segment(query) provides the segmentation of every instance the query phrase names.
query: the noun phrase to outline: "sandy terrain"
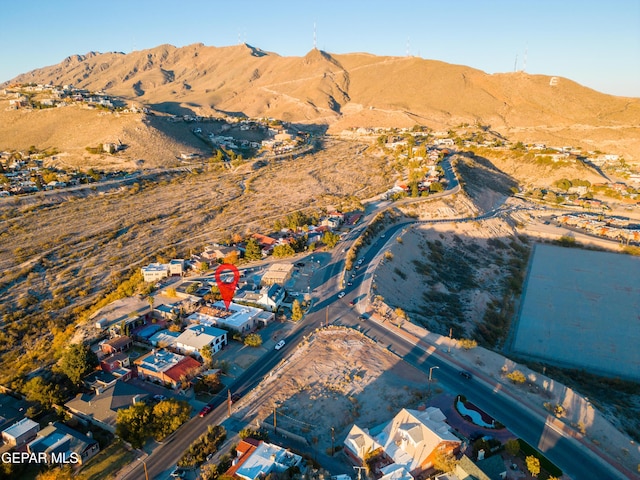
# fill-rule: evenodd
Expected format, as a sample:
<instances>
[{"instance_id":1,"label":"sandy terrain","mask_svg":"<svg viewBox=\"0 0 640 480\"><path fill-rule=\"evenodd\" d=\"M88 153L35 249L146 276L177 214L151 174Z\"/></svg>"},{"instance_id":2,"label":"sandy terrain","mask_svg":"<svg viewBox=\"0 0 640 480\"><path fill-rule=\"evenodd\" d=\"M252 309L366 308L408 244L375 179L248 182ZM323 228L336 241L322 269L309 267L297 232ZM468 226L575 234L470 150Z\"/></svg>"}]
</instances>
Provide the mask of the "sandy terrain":
<instances>
[{"instance_id":1,"label":"sandy terrain","mask_svg":"<svg viewBox=\"0 0 640 480\"><path fill-rule=\"evenodd\" d=\"M321 449L330 447L331 437L331 427L335 427L335 438L343 438L354 422L364 427L371 427L390 419L400 408L409 407L414 408L426 400L428 376L400 360L355 330L338 327L330 327L317 332L281 365L274 374L261 383L242 404L238 414L249 420L273 423L273 407L277 406L277 421L278 427L303 437L310 443L317 443Z\"/></svg>"}]
</instances>

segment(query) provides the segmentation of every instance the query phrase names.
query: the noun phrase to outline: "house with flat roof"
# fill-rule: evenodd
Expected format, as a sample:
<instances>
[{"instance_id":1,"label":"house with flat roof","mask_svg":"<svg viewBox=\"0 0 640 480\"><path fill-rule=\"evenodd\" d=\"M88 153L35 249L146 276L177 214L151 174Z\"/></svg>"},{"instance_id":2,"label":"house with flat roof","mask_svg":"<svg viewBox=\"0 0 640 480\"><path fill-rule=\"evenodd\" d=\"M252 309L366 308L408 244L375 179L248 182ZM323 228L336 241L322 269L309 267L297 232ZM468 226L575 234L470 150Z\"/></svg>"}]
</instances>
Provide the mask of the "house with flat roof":
<instances>
[{"instance_id":1,"label":"house with flat roof","mask_svg":"<svg viewBox=\"0 0 640 480\"><path fill-rule=\"evenodd\" d=\"M274 472L281 473L293 467L298 467L302 471L304 468L302 457L287 450L279 446L261 441L256 446L256 441L252 439L247 439L240 442L242 446L239 443L237 453L238 457L235 463L227 473L229 475L239 479L250 480L257 480L265 477Z\"/></svg>"},{"instance_id":2,"label":"house with flat roof","mask_svg":"<svg viewBox=\"0 0 640 480\"><path fill-rule=\"evenodd\" d=\"M127 408L140 401L144 401L150 394L146 391L141 389L131 384L123 382L119 380L105 388L101 387L96 387L95 392L78 394L75 398L69 401L65 405L66 409L76 418L85 424L92 423L115 434L117 410Z\"/></svg>"},{"instance_id":3,"label":"house with flat roof","mask_svg":"<svg viewBox=\"0 0 640 480\"><path fill-rule=\"evenodd\" d=\"M31 404L25 401L6 394L0 393L0 431L6 428L24 418L24 414Z\"/></svg>"},{"instance_id":4,"label":"house with flat roof","mask_svg":"<svg viewBox=\"0 0 640 480\"><path fill-rule=\"evenodd\" d=\"M165 278L169 276L169 264L152 263L148 265L141 268L142 275L145 282L151 283L156 282Z\"/></svg>"},{"instance_id":5,"label":"house with flat roof","mask_svg":"<svg viewBox=\"0 0 640 480\"><path fill-rule=\"evenodd\" d=\"M366 430L354 425L344 441L345 452L352 461L359 465L363 464L369 447L382 450L391 463L401 467L414 477L433 466L433 460L438 452L454 453L458 451L462 442L453 434L449 425L445 422L446 418L440 409L434 407L430 407L423 411L403 409L376 434L372 435Z\"/></svg>"},{"instance_id":6,"label":"house with flat roof","mask_svg":"<svg viewBox=\"0 0 640 480\"><path fill-rule=\"evenodd\" d=\"M160 348L164 348L172 346L180 335L180 332L175 332L165 329L157 332L148 339L149 342L152 346Z\"/></svg>"},{"instance_id":7,"label":"house with flat roof","mask_svg":"<svg viewBox=\"0 0 640 480\"><path fill-rule=\"evenodd\" d=\"M193 325L186 328L184 332L177 337L173 345L176 350L185 354L194 354L202 358L201 352L204 347L210 346L212 354L218 352L228 343L226 331L215 327L204 325Z\"/></svg>"},{"instance_id":8,"label":"house with flat roof","mask_svg":"<svg viewBox=\"0 0 640 480\"><path fill-rule=\"evenodd\" d=\"M262 277L261 282L264 285L271 285L275 284L284 285L291 278L294 268L294 264L281 263L277 263L269 266L269 267Z\"/></svg>"},{"instance_id":9,"label":"house with flat roof","mask_svg":"<svg viewBox=\"0 0 640 480\"><path fill-rule=\"evenodd\" d=\"M231 302L228 311L222 300L199 308L198 311L188 317L187 320L192 323L198 323L202 325L215 326L230 331L242 333L248 333L256 329L260 322L262 322L260 315L265 312L261 309L249 306L241 305Z\"/></svg>"},{"instance_id":10,"label":"house with flat roof","mask_svg":"<svg viewBox=\"0 0 640 480\"><path fill-rule=\"evenodd\" d=\"M29 453L45 453L48 455L55 454L58 459L61 456L67 462L81 465L85 463L99 452L99 445L97 441L59 422L53 422L37 433L37 437L26 446ZM74 457L78 459L78 463L74 462Z\"/></svg>"},{"instance_id":11,"label":"house with flat roof","mask_svg":"<svg viewBox=\"0 0 640 480\"><path fill-rule=\"evenodd\" d=\"M168 350L160 349L162 350L153 351L135 361L138 377L145 379L159 381L175 389L181 387L184 381L192 378L201 366L200 362L191 357L169 352Z\"/></svg>"},{"instance_id":12,"label":"house with flat roof","mask_svg":"<svg viewBox=\"0 0 640 480\"><path fill-rule=\"evenodd\" d=\"M2 431L2 440L9 445L18 447L23 445L32 440L40 429L40 427L38 423L28 418L24 418Z\"/></svg>"}]
</instances>

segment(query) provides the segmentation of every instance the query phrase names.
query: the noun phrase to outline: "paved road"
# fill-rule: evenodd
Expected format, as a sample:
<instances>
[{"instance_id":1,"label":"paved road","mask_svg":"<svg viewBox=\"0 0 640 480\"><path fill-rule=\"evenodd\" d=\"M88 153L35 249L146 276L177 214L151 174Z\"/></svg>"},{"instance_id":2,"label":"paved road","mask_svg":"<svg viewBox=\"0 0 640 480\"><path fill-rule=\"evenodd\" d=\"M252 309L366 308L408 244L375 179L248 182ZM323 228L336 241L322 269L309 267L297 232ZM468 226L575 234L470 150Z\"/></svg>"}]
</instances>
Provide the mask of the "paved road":
<instances>
[{"instance_id":1,"label":"paved road","mask_svg":"<svg viewBox=\"0 0 640 480\"><path fill-rule=\"evenodd\" d=\"M510 209L498 209L474 218L399 223L389 228L384 237L378 238L362 257L362 267L347 276L354 285L346 287L344 299L338 298L344 265L343 249L348 248L378 210L386 207L387 202L382 202L366 216L361 225L348 235L333 252L314 255L314 261L321 261L310 280L314 303L305 318L286 339L287 343L282 350L269 352L230 387L232 391L244 394L257 385L302 339L327 321L358 328L382 346L388 348L409 363L427 373L431 367L438 367L433 376L451 391L460 393L505 425L514 433L542 451L571 477L576 479L599 478L627 478L616 472L575 440L566 438L547 421L514 398L487 383L476 378L468 381L459 375L459 368L433 353L433 347L409 341L394 327L388 327L369 320L361 321L357 307L369 292L362 293L363 282L370 282L372 273L366 267L382 249L388 240L413 223L430 223L479 220L495 217ZM166 478L181 455L193 440L206 431L207 426L220 423L227 415L227 404L222 399L219 406L205 418L195 417L184 425L146 459L149 478ZM145 478L141 463L123 478L128 480ZM351 300L356 303L356 308L350 305Z\"/></svg>"}]
</instances>

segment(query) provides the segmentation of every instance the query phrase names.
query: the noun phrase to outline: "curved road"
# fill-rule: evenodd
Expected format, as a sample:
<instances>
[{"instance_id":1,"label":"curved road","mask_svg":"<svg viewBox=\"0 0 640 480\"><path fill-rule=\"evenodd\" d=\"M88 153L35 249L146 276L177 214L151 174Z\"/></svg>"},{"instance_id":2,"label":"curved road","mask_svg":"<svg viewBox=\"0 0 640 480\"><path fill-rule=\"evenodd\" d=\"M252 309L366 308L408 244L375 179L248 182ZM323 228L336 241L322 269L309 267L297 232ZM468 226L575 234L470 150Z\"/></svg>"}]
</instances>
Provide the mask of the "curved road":
<instances>
[{"instance_id":1,"label":"curved road","mask_svg":"<svg viewBox=\"0 0 640 480\"><path fill-rule=\"evenodd\" d=\"M427 373L431 367L438 366L437 379L450 390L461 393L530 444L542 451L568 475L575 479L624 479L628 477L616 470L574 439L566 437L553 426L551 417L545 418L494 385L488 379L465 379L459 375L459 368L428 344L409 340L397 328L368 320L362 321L356 309L348 304L353 301L358 305L367 299L368 291L363 292L364 283L370 282L374 270L365 268L380 252L388 240L408 225L419 223L433 223L459 221L476 221L494 217L511 209L498 209L473 218L405 222L394 225L385 232L384 238L378 238L362 257L362 268L353 271L352 286L347 287L344 298L338 298L344 263L342 251L349 247L365 227L365 223L353 230L332 253L315 253L313 258L321 264L309 281L314 302L305 317L287 338L286 346L279 351L270 351L249 370L239 377L230 388L234 393L244 394L256 386L289 353L293 351L304 337L325 324L327 316L330 322L357 328L382 346L389 349L405 361ZM168 478L169 473L182 454L197 437L204 433L209 425L220 423L228 413L225 400L226 390L216 403L214 411L204 418L194 417L170 437L145 460L149 478ZM142 462L140 461L131 471L119 478L130 480L146 478ZM387 207L387 202L381 202L366 218L371 218L381 209ZM449 182L450 189L443 194L451 194L453 189L459 190L457 183Z\"/></svg>"}]
</instances>

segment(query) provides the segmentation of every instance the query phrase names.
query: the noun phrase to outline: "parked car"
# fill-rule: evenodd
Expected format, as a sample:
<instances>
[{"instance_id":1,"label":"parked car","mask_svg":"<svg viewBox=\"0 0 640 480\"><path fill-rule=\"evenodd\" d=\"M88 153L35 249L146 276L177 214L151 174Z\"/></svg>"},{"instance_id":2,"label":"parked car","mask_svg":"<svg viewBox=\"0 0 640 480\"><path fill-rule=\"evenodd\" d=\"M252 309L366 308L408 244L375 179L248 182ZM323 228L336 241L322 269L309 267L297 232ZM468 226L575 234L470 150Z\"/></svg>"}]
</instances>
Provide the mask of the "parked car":
<instances>
[{"instance_id":1,"label":"parked car","mask_svg":"<svg viewBox=\"0 0 640 480\"><path fill-rule=\"evenodd\" d=\"M184 478L187 472L183 469L179 467L177 467L171 472L170 477L173 478Z\"/></svg>"},{"instance_id":2,"label":"parked car","mask_svg":"<svg viewBox=\"0 0 640 480\"><path fill-rule=\"evenodd\" d=\"M201 417L205 417L208 414L213 410L213 407L210 405L205 405L199 413L200 418Z\"/></svg>"},{"instance_id":3,"label":"parked car","mask_svg":"<svg viewBox=\"0 0 640 480\"><path fill-rule=\"evenodd\" d=\"M464 378L468 379L472 379L473 376L472 375L470 372L466 371L462 370L464 371L460 371L459 374L461 376Z\"/></svg>"},{"instance_id":4,"label":"parked car","mask_svg":"<svg viewBox=\"0 0 640 480\"><path fill-rule=\"evenodd\" d=\"M280 350L285 345L285 341L284 340L280 340L275 346L275 350Z\"/></svg>"},{"instance_id":5,"label":"parked car","mask_svg":"<svg viewBox=\"0 0 640 480\"><path fill-rule=\"evenodd\" d=\"M153 396L154 400L158 401L162 401L166 399L165 395L157 394Z\"/></svg>"},{"instance_id":6,"label":"parked car","mask_svg":"<svg viewBox=\"0 0 640 480\"><path fill-rule=\"evenodd\" d=\"M338 294L338 298L340 299L344 297L345 296L345 292L343 291L342 291Z\"/></svg>"},{"instance_id":7,"label":"parked car","mask_svg":"<svg viewBox=\"0 0 640 480\"><path fill-rule=\"evenodd\" d=\"M237 393L236 393L231 396L231 401L232 403L236 403L241 397L241 395Z\"/></svg>"},{"instance_id":8,"label":"parked car","mask_svg":"<svg viewBox=\"0 0 640 480\"><path fill-rule=\"evenodd\" d=\"M350 301L349 304L350 306L354 306L355 305L355 301Z\"/></svg>"}]
</instances>

